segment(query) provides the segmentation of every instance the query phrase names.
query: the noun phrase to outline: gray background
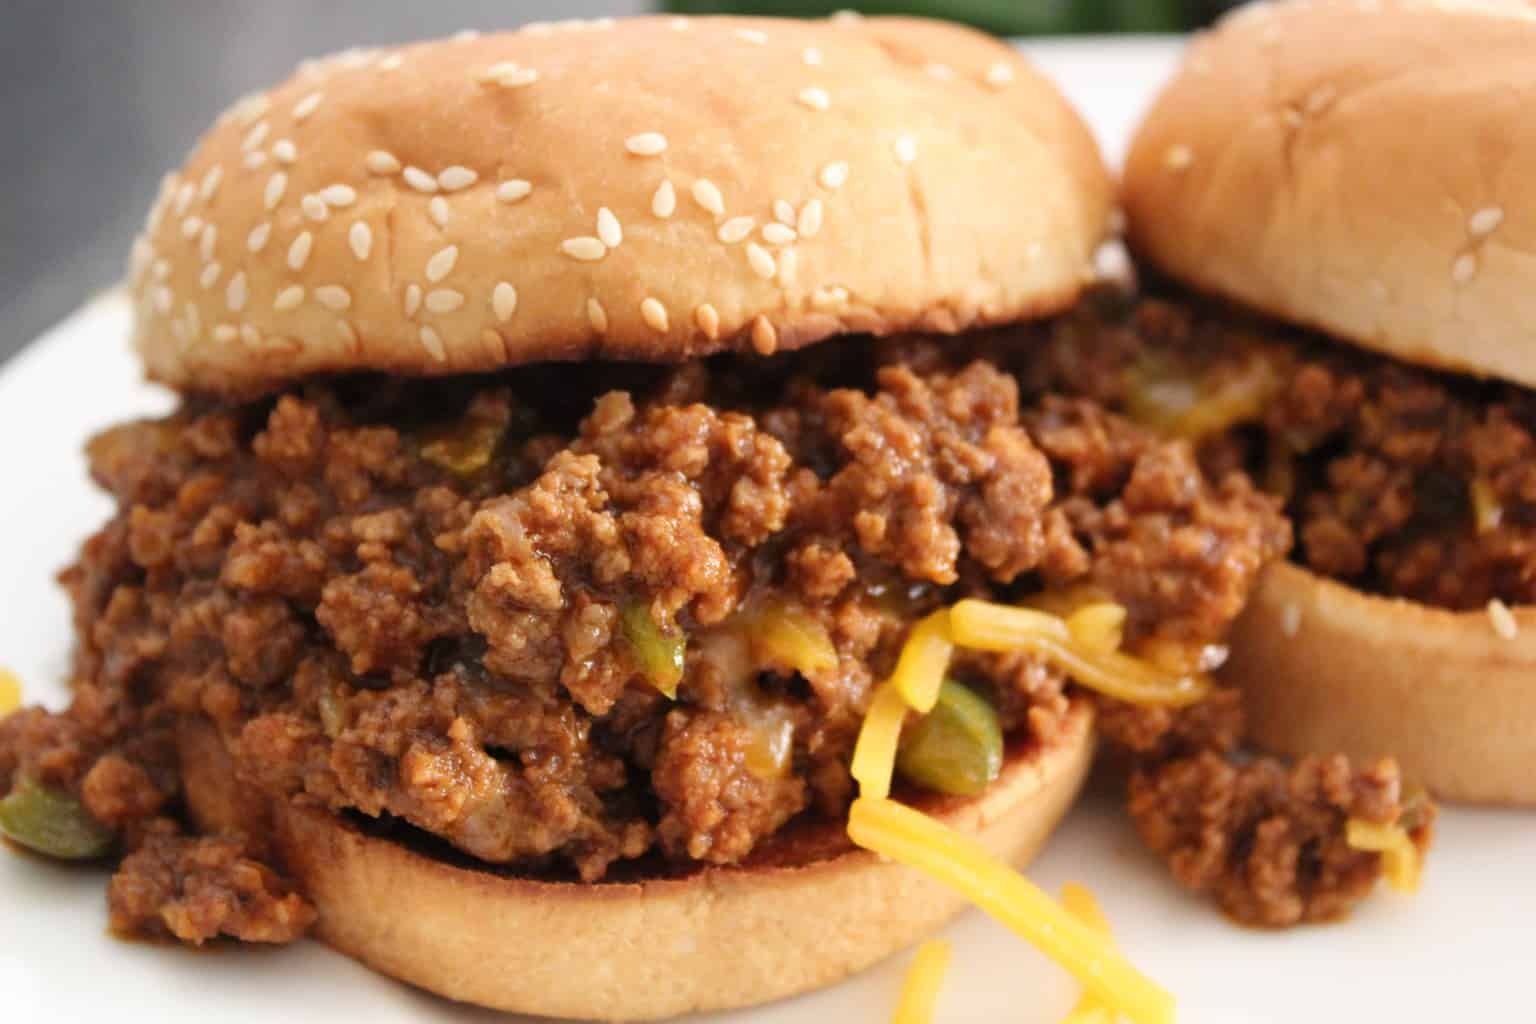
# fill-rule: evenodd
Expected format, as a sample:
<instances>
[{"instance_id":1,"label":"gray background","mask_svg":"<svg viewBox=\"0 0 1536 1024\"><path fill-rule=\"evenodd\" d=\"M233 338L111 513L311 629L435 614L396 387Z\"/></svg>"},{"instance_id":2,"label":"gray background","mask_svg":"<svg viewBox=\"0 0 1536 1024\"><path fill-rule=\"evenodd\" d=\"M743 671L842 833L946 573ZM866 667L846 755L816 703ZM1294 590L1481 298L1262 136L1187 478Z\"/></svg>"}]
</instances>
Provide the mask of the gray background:
<instances>
[{"instance_id":1,"label":"gray background","mask_svg":"<svg viewBox=\"0 0 1536 1024\"><path fill-rule=\"evenodd\" d=\"M236 97L284 76L302 58L352 46L399 42L471 28L489 29L549 18L636 13L649 7L647 0L0 0L0 243L0 361L122 274L129 245L163 172L177 163L214 116Z\"/></svg>"}]
</instances>

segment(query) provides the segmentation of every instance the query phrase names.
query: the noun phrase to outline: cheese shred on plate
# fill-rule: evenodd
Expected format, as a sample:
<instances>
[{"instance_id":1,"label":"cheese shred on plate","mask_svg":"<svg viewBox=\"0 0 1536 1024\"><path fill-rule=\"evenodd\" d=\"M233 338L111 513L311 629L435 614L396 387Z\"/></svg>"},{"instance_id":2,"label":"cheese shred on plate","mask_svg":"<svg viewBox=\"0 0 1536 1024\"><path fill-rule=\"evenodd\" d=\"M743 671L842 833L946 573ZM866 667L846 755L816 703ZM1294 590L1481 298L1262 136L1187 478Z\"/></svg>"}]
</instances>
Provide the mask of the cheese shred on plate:
<instances>
[{"instance_id":1,"label":"cheese shred on plate","mask_svg":"<svg viewBox=\"0 0 1536 1024\"><path fill-rule=\"evenodd\" d=\"M930 940L920 946L907 972L898 1005L893 1018L893 1024L930 1024L940 988L952 954L950 944L942 940Z\"/></svg>"},{"instance_id":2,"label":"cheese shred on plate","mask_svg":"<svg viewBox=\"0 0 1536 1024\"><path fill-rule=\"evenodd\" d=\"M1379 824L1351 818L1347 823L1346 840L1349 846L1357 850L1380 853L1382 860L1383 874L1390 886L1399 892L1412 893L1418 890L1421 877L1421 863L1418 850L1407 831L1399 824Z\"/></svg>"},{"instance_id":3,"label":"cheese shred on plate","mask_svg":"<svg viewBox=\"0 0 1536 1024\"><path fill-rule=\"evenodd\" d=\"M1063 908L1112 943L1112 932L1108 921L1092 892L1086 886L1070 881L1063 886L1061 901ZM1060 1024L1114 1024L1115 1016L1114 1011L1091 993L1084 992L1074 1007Z\"/></svg>"},{"instance_id":4,"label":"cheese shred on plate","mask_svg":"<svg viewBox=\"0 0 1536 1024\"><path fill-rule=\"evenodd\" d=\"M951 887L1068 970L1096 998L1139 1024L1170 1024L1174 1019L1174 1002L1170 994L1130 965L1106 938L1062 908L1019 873L993 858L980 844L913 809L887 799L859 797L850 808L848 834L857 845L914 868Z\"/></svg>"},{"instance_id":5,"label":"cheese shred on plate","mask_svg":"<svg viewBox=\"0 0 1536 1024\"><path fill-rule=\"evenodd\" d=\"M19 707L21 702L21 687L19 678L12 671L0 668L0 717L4 717Z\"/></svg>"}]
</instances>

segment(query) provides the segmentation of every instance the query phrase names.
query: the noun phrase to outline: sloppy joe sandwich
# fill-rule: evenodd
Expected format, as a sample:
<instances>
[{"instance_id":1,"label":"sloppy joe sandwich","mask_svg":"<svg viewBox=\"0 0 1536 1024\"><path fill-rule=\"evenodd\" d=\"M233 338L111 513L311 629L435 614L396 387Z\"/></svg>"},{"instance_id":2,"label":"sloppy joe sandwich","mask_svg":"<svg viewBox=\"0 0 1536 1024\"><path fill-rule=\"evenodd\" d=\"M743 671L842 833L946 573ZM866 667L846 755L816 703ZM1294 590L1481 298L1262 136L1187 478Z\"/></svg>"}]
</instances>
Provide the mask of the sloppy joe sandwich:
<instances>
[{"instance_id":1,"label":"sloppy joe sandwich","mask_svg":"<svg viewBox=\"0 0 1536 1024\"><path fill-rule=\"evenodd\" d=\"M1209 677L1255 579L1291 542L1279 505L1238 472L1204 473L1193 450L1068 389L1034 388L1030 370L1052 350L1041 322L1077 302L1107 224L1112 188L1087 129L1048 83L1004 45L954 26L903 20L644 19L551 26L335 56L235 105L167 179L133 255L134 342L151 377L182 394L175 414L106 430L89 444L91 472L118 508L63 576L77 612L73 705L58 714L26 708L0 722L0 826L17 841L63 858L118 857L110 915L121 932L286 943L308 932L389 974L458 1000L542 1015L634 1019L756 1003L831 983L917 940L974 899L1060 958L1106 1006L1145 1022L1169 1020L1172 1004L1101 936L1014 875L1070 805L1093 755L1095 718L1134 764L1137 819L1170 857L1217 835L1234 850L1201 884L1236 915L1270 925L1335 916L1376 881L1389 857L1347 839L1349 828L1404 829L1407 808L1392 764L1233 762L1235 701ZM1194 825L1188 813L1222 770L1245 787L1226 820ZM1286 851L1247 842L1277 821L1294 853L1329 865L1281 876Z\"/></svg>"},{"instance_id":2,"label":"sloppy joe sandwich","mask_svg":"<svg viewBox=\"0 0 1536 1024\"><path fill-rule=\"evenodd\" d=\"M1285 754L1335 748L1361 758L1393 753L1406 773L1447 798L1536 803L1536 432L1530 335L1536 307L1527 255L1535 229L1524 201L1536 154L1522 135L1536 54L1536 15L1526 3L1395 2L1256 4L1196 41L1140 129L1128 157L1124 199L1133 250L1160 282L1127 331L1102 334L1093 380L1131 382L1117 397L1101 387L1099 398L1198 442L1208 472L1242 466L1285 501L1297 533L1291 560L1270 567L1234 635L1229 678L1244 690L1256 740Z\"/></svg>"}]
</instances>

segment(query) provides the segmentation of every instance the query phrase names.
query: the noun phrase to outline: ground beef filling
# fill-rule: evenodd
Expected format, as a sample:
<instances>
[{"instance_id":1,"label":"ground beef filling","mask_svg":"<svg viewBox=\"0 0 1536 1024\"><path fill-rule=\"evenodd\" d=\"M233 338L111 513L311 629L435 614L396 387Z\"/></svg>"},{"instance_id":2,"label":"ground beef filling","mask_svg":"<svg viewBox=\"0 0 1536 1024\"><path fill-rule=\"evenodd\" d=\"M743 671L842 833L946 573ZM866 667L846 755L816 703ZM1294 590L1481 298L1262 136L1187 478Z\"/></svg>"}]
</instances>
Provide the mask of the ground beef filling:
<instances>
[{"instance_id":1,"label":"ground beef filling","mask_svg":"<svg viewBox=\"0 0 1536 1024\"><path fill-rule=\"evenodd\" d=\"M537 367L465 381L332 380L239 407L193 401L170 419L120 426L91 442L91 471L120 507L63 577L74 599L79 640L73 706L58 715L31 709L0 721L0 790L24 778L76 794L128 852L111 891L114 924L199 941L220 934L261 941L291 940L313 919L312 909L261 861L263 835L180 836L164 817L180 807L173 727L177 715L201 714L217 725L244 779L269 794L414 827L476 858L552 878L602 879L619 862L678 868L740 862L793 819L842 817L853 794L847 762L874 684L887 673L912 621L967 594L1005 600L1088 584L1127 606L1129 643L1218 644L1262 566L1289 546L1288 524L1241 473L1203 474L1189 445L1162 439L1086 399L1044 398L1021 405L1016 379L998 368L1040 347L1023 331L970 342L835 343L765 361L715 360L674 369ZM1178 715L1103 703L1111 734L1133 751L1142 830L1191 883L1218 890L1233 913L1298 897L1305 906L1351 898L1374 869L1374 854L1322 875L1302 863L1285 892L1272 859L1338 842L1348 804L1331 783L1281 801L1239 769L1169 769L1223 743L1200 738L1231 718L1227 696ZM1063 720L1068 682L1028 655L965 655L955 673L990 698L1013 733L1044 743ZM1243 809L1267 799L1265 814L1191 815L1216 792L1240 790ZM1208 883L1209 875L1261 877L1247 903ZM1255 845L1242 837L1279 815L1291 844ZM1206 875L1177 867L1199 850ZM788 622L795 643L763 640ZM1365 809L1389 818L1396 810L1384 797ZM1231 840L1210 854L1212 829Z\"/></svg>"},{"instance_id":2,"label":"ground beef filling","mask_svg":"<svg viewBox=\"0 0 1536 1024\"><path fill-rule=\"evenodd\" d=\"M1169 428L1199 442L1202 465L1215 477L1239 467L1282 498L1297 529L1296 561L1362 589L1456 610L1478 609L1495 598L1514 605L1536 603L1536 395L1515 385L1431 372L1234 311L1184 300L1148 298L1130 308L1093 304L1053 328L1045 356L1030 364L1031 386L1084 394L1151 426Z\"/></svg>"}]
</instances>

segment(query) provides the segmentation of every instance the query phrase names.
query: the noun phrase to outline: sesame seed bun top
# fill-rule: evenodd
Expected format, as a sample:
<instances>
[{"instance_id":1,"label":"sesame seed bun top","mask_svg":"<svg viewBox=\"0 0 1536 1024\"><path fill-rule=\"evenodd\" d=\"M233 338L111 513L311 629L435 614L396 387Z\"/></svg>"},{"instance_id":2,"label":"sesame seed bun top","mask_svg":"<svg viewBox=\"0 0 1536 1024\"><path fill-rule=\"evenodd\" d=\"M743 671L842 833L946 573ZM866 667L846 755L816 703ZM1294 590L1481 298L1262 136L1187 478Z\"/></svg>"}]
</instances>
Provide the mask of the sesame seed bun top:
<instances>
[{"instance_id":1,"label":"sesame seed bun top","mask_svg":"<svg viewBox=\"0 0 1536 1024\"><path fill-rule=\"evenodd\" d=\"M311 373L372 369L412 375L483 371L535 360L601 358L675 360L730 348L772 352L847 331L957 330L1050 312L1070 302L1084 281L1107 218L1111 187L1089 132L1052 86L1003 44L956 26L906 19L789 20L653 18L561 24L339 56L305 66L289 81L240 102L214 125L181 170L167 177L129 268L136 305L135 340L153 378L185 390L248 394Z\"/></svg>"},{"instance_id":2,"label":"sesame seed bun top","mask_svg":"<svg viewBox=\"0 0 1536 1024\"><path fill-rule=\"evenodd\" d=\"M1407 361L1536 386L1536 208L1529 200L1536 172L1536 6L1492 0L1340 0L1333 2L1260 4L1237 12L1195 43L1139 130L1126 164L1124 200L1132 245L1141 258L1197 289L1227 297Z\"/></svg>"}]
</instances>

